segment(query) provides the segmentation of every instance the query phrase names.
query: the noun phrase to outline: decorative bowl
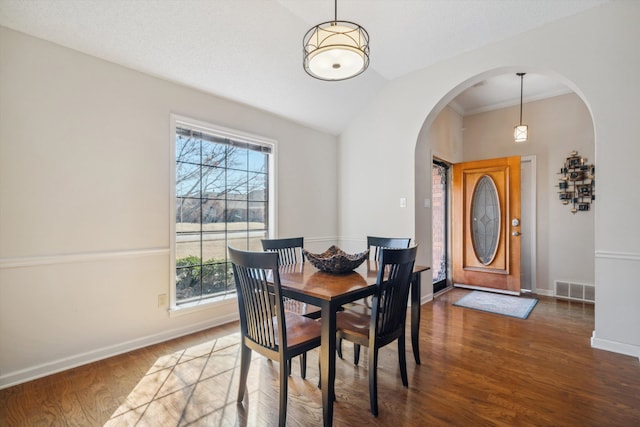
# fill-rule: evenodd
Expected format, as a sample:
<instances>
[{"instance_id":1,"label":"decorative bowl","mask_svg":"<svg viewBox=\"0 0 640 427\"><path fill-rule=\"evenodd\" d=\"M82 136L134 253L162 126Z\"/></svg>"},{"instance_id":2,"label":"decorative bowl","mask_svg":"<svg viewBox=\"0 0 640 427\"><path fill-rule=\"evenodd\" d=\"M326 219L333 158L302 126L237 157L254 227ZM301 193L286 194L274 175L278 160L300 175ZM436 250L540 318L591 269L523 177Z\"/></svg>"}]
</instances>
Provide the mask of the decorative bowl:
<instances>
[{"instance_id":1,"label":"decorative bowl","mask_svg":"<svg viewBox=\"0 0 640 427\"><path fill-rule=\"evenodd\" d=\"M303 250L304 256L317 268L322 271L332 273L346 273L352 271L363 263L369 257L369 249L363 252L349 255L336 246L333 245L321 254L313 254L304 249Z\"/></svg>"}]
</instances>

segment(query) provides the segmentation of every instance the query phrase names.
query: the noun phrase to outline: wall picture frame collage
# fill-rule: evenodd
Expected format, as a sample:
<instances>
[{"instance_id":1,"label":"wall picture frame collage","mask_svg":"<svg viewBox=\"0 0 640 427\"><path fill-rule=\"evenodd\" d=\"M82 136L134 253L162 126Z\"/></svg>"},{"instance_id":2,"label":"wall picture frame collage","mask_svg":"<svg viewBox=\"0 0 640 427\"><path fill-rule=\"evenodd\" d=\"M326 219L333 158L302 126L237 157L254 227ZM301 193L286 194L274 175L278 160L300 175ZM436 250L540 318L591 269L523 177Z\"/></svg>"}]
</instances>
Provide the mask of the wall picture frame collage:
<instances>
[{"instance_id":1,"label":"wall picture frame collage","mask_svg":"<svg viewBox=\"0 0 640 427\"><path fill-rule=\"evenodd\" d=\"M564 164L559 173L560 177L558 186L559 190L559 200L565 205L570 205L572 213L591 211L591 206L595 199L595 165L586 163L588 159L579 155L577 151L572 151L565 160Z\"/></svg>"}]
</instances>

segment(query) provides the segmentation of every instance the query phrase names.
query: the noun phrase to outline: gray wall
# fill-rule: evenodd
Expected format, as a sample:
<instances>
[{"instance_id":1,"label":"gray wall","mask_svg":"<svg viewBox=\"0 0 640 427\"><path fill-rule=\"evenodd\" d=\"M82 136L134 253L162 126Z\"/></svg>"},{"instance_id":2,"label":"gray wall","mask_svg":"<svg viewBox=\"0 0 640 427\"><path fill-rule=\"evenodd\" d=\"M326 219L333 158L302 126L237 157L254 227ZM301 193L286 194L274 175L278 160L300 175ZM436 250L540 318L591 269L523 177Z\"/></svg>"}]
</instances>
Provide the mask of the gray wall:
<instances>
[{"instance_id":1,"label":"gray wall","mask_svg":"<svg viewBox=\"0 0 640 427\"><path fill-rule=\"evenodd\" d=\"M636 47L640 36L640 1L612 2L521 35L459 56L389 82L370 104L352 122L340 138L339 147L340 166L339 225L340 234L348 242L372 232L391 235L414 235L420 246L417 263L429 263L430 234L426 222L431 210L423 207L422 201L430 196L430 188L425 184L418 166L424 163L424 155L432 149L417 138L423 126L429 127L444 107L460 92L492 75L522 71L542 73L555 77L580 96L592 116L595 133L595 162L597 166L597 206L595 212L594 258L596 295L596 322L592 340L593 346L636 356L640 356L640 288L640 223L636 220L640 207L640 192L629 190L636 178L636 165L640 148L632 136L640 134L640 121L635 117L640 100L640 87L636 79L640 72L640 50ZM357 178L377 174L376 182L382 184L362 189ZM399 208L399 197L408 197L407 208Z\"/></svg>"},{"instance_id":2,"label":"gray wall","mask_svg":"<svg viewBox=\"0 0 640 427\"><path fill-rule=\"evenodd\" d=\"M158 307L158 294L170 294L170 200L170 113L277 140L277 227L279 236L305 235L308 247L322 249L335 240L337 232L336 167L337 137L321 133L265 112L142 74L141 73L0 27L0 211L0 387L237 318L235 298L207 309L168 311L166 307Z\"/></svg>"}]
</instances>

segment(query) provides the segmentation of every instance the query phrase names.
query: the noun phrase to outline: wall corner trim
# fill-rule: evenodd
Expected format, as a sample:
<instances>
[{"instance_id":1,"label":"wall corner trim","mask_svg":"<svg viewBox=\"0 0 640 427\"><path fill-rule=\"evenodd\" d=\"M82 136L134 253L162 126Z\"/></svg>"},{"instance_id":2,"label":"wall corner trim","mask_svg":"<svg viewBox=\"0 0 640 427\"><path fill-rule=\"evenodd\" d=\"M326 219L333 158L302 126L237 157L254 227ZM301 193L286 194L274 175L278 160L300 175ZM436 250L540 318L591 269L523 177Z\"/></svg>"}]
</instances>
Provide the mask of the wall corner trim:
<instances>
[{"instance_id":1,"label":"wall corner trim","mask_svg":"<svg viewBox=\"0 0 640 427\"><path fill-rule=\"evenodd\" d=\"M604 339L596 337L596 331L594 330L592 334L591 341L591 347L594 348L608 351L626 355L638 358L639 363L640 361L640 346L636 345L628 344Z\"/></svg>"}]
</instances>

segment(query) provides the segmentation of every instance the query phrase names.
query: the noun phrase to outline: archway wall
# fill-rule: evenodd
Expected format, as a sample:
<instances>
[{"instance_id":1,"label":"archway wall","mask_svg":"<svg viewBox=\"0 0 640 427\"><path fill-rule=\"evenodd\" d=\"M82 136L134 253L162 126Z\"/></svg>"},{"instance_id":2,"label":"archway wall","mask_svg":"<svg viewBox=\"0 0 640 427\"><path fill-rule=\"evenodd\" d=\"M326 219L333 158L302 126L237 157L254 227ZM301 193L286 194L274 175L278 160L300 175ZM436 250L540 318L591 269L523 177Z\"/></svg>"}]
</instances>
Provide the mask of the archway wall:
<instances>
[{"instance_id":1,"label":"archway wall","mask_svg":"<svg viewBox=\"0 0 640 427\"><path fill-rule=\"evenodd\" d=\"M418 262L430 264L430 234L416 229L416 217L429 211L422 203L431 196L427 189L418 193L415 181L421 177L415 168L416 157L430 153L431 147L416 145L423 124L428 127L445 105L462 90L496 72L516 72L522 69L554 75L580 96L590 111L595 128L597 179L597 207L595 211L595 246L596 322L593 340L595 346L640 357L640 310L640 223L636 220L640 207L640 193L632 188L637 179L636 164L640 158L640 145L633 136L640 134L640 121L636 118L640 95L637 78L640 74L640 54L635 43L640 39L640 2L623 1L609 3L513 38L456 57L390 82L368 107L359 114L339 138L339 232L343 245L360 247L365 235L371 234L412 236L420 246ZM400 197L407 197L407 208L400 207Z\"/></svg>"}]
</instances>

